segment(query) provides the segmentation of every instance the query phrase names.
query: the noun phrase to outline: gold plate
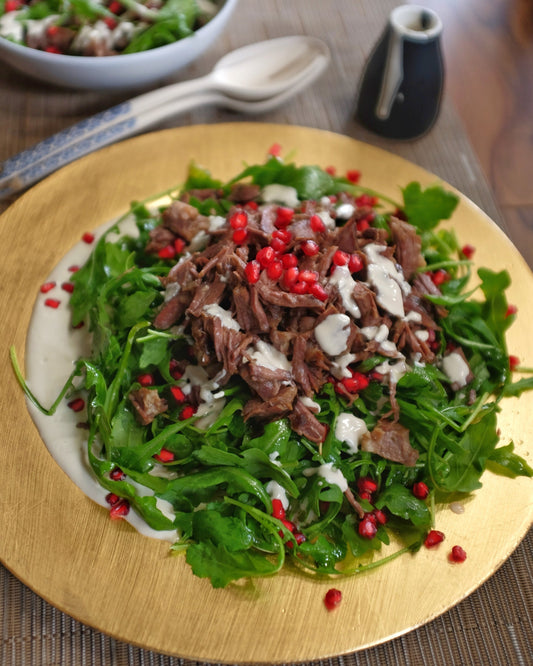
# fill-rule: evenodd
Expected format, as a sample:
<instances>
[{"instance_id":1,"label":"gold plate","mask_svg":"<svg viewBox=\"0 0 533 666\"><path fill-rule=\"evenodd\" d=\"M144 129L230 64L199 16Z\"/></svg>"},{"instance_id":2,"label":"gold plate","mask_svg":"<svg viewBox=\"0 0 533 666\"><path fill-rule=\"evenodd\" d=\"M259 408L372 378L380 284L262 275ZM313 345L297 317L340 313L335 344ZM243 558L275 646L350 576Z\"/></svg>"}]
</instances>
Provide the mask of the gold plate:
<instances>
[{"instance_id":1,"label":"gold plate","mask_svg":"<svg viewBox=\"0 0 533 666\"><path fill-rule=\"evenodd\" d=\"M3 276L0 288L4 377L0 385L0 410L3 432L0 448L0 558L7 568L40 596L74 618L120 640L164 653L196 660L267 663L314 660L366 648L406 632L438 616L472 592L494 572L514 550L530 526L533 512L531 480L483 475L483 486L466 504L462 516L444 508L438 513L438 526L447 536L438 549L404 556L379 569L345 580L317 581L289 572L216 590L192 574L182 557L170 557L168 544L141 536L124 522L110 522L106 511L85 497L51 458L31 420L22 393L9 367L8 346L14 342L21 357L37 289L61 257L79 241L81 234L124 212L132 201L153 195L183 181L189 161L193 159L210 169L215 177L232 177L247 163L262 162L271 143L277 142L301 164L335 165L340 173L355 167L363 172L363 183L399 200L399 188L416 179L424 186L438 182L435 176L396 156L348 138L315 129L251 123L183 127L144 135L91 154L54 174L21 197L2 215ZM518 318L509 335L509 350L532 368L533 355L529 332L533 318L533 277L524 260L498 227L463 195L452 223L462 243L476 246L475 261L496 270L508 269L513 278L508 300L518 306ZM505 402L499 421L504 443L513 438L517 451L531 462L533 435L533 392ZM326 611L322 598L333 584L344 592L341 605L333 612ZM454 543L466 549L468 559L460 566L449 563L446 556Z\"/></svg>"}]
</instances>

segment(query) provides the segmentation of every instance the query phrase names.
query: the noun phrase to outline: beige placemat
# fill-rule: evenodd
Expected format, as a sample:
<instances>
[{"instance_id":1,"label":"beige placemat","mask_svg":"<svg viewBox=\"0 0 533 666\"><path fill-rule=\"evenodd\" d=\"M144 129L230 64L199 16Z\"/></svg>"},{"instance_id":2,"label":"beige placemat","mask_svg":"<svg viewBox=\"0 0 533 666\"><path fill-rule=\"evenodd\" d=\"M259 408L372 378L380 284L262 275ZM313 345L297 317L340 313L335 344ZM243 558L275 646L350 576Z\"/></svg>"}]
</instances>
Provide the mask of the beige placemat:
<instances>
[{"instance_id":1,"label":"beige placemat","mask_svg":"<svg viewBox=\"0 0 533 666\"><path fill-rule=\"evenodd\" d=\"M419 164L460 189L505 229L505 225L455 112L446 96L438 123L427 136L417 141L405 143L384 140L365 131L354 120L357 85L364 60L381 31L390 9L398 3L386 0L241 0L235 19L217 44L199 61L177 76L176 80L199 76L207 72L222 54L233 48L261 39L292 34L311 34L323 38L331 49L333 60L326 76L284 108L254 120L313 127L334 131L377 145ZM404 636L368 650L316 663L338 666L397 664L406 665L491 664L526 666L533 663L532 584L532 560L533 540L531 531L514 554L489 581L452 610L428 624ZM7 666L36 665L58 666L79 664L112 666L155 664L173 666L188 666L196 663L151 652L123 644L75 621L43 601L0 566L0 622L2 629L0 664ZM0 159L4 159L41 139L125 98L125 96L63 90L33 82L5 66L0 66ZM235 121L245 117L218 109L204 108L168 121L159 127L186 126L190 124ZM1 212L8 204L0 204Z\"/></svg>"}]
</instances>

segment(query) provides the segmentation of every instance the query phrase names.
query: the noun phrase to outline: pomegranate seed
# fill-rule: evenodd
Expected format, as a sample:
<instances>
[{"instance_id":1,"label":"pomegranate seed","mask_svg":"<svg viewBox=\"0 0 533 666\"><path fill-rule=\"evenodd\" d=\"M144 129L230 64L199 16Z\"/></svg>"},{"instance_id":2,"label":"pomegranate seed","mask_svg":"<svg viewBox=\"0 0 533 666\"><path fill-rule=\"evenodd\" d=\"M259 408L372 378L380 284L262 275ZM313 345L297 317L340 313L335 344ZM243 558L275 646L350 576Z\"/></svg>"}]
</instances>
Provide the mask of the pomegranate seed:
<instances>
[{"instance_id":1,"label":"pomegranate seed","mask_svg":"<svg viewBox=\"0 0 533 666\"><path fill-rule=\"evenodd\" d=\"M355 184L359 182L361 175L360 171L353 169L352 170L348 170L346 174L346 178L351 182Z\"/></svg>"},{"instance_id":2,"label":"pomegranate seed","mask_svg":"<svg viewBox=\"0 0 533 666\"><path fill-rule=\"evenodd\" d=\"M116 20L110 17L104 17L104 22L110 30L114 30L117 27L118 23Z\"/></svg>"},{"instance_id":3,"label":"pomegranate seed","mask_svg":"<svg viewBox=\"0 0 533 666\"><path fill-rule=\"evenodd\" d=\"M281 521L287 530L289 530L291 533L295 531L295 524L285 518L281 518Z\"/></svg>"},{"instance_id":4,"label":"pomegranate seed","mask_svg":"<svg viewBox=\"0 0 533 666\"><path fill-rule=\"evenodd\" d=\"M185 241L181 238L176 238L174 241L173 245L176 252L176 254L181 254L183 251L185 247Z\"/></svg>"},{"instance_id":5,"label":"pomegranate seed","mask_svg":"<svg viewBox=\"0 0 533 666\"><path fill-rule=\"evenodd\" d=\"M230 221L230 226L234 229L241 229L246 227L248 223L248 219L247 214L243 211L238 211L233 214L230 218L229 223Z\"/></svg>"},{"instance_id":6,"label":"pomegranate seed","mask_svg":"<svg viewBox=\"0 0 533 666\"><path fill-rule=\"evenodd\" d=\"M367 491L365 492L373 493L377 491L378 485L374 480L369 477L361 477L357 483L359 493Z\"/></svg>"},{"instance_id":7,"label":"pomegranate seed","mask_svg":"<svg viewBox=\"0 0 533 666\"><path fill-rule=\"evenodd\" d=\"M372 499L372 495L371 493L366 491L363 491L359 493L359 495L361 499L371 501Z\"/></svg>"},{"instance_id":8,"label":"pomegranate seed","mask_svg":"<svg viewBox=\"0 0 533 666\"><path fill-rule=\"evenodd\" d=\"M295 266L287 268L284 274L283 279L285 285L290 286L294 284L298 281L299 273L299 269ZM286 256L288 255L283 255Z\"/></svg>"},{"instance_id":9,"label":"pomegranate seed","mask_svg":"<svg viewBox=\"0 0 533 666\"><path fill-rule=\"evenodd\" d=\"M110 473L110 478L115 481L120 481L124 479L126 475L124 473L119 467L115 467Z\"/></svg>"},{"instance_id":10,"label":"pomegranate seed","mask_svg":"<svg viewBox=\"0 0 533 666\"><path fill-rule=\"evenodd\" d=\"M285 517L285 510L282 503L280 499L276 498L272 500L272 513L273 517L280 519L284 519Z\"/></svg>"},{"instance_id":11,"label":"pomegranate seed","mask_svg":"<svg viewBox=\"0 0 533 666\"><path fill-rule=\"evenodd\" d=\"M378 198L364 193L355 199L355 202L358 207L374 207L378 202Z\"/></svg>"},{"instance_id":12,"label":"pomegranate seed","mask_svg":"<svg viewBox=\"0 0 533 666\"><path fill-rule=\"evenodd\" d=\"M327 173L332 176L335 176L336 172L336 167L332 166L328 166L323 170Z\"/></svg>"},{"instance_id":13,"label":"pomegranate seed","mask_svg":"<svg viewBox=\"0 0 533 666\"><path fill-rule=\"evenodd\" d=\"M61 302L60 301L56 299L49 298L44 301L45 306L55 309L57 309L59 306Z\"/></svg>"},{"instance_id":14,"label":"pomegranate seed","mask_svg":"<svg viewBox=\"0 0 533 666\"><path fill-rule=\"evenodd\" d=\"M297 544L299 545L305 541L306 541L306 539L305 535L300 532L296 532L292 534Z\"/></svg>"},{"instance_id":15,"label":"pomegranate seed","mask_svg":"<svg viewBox=\"0 0 533 666\"><path fill-rule=\"evenodd\" d=\"M18 10L20 8L21 4L18 0L6 0L4 7L4 11L7 12L5 13Z\"/></svg>"},{"instance_id":16,"label":"pomegranate seed","mask_svg":"<svg viewBox=\"0 0 533 666\"><path fill-rule=\"evenodd\" d=\"M109 5L108 7L109 11L110 11L115 14L119 13L122 9L122 7L121 3L116 0L112 0Z\"/></svg>"},{"instance_id":17,"label":"pomegranate seed","mask_svg":"<svg viewBox=\"0 0 533 666\"><path fill-rule=\"evenodd\" d=\"M137 381L142 385L140 386L146 387L154 385L154 380L153 376L149 373L148 373L138 376Z\"/></svg>"},{"instance_id":18,"label":"pomegranate seed","mask_svg":"<svg viewBox=\"0 0 533 666\"><path fill-rule=\"evenodd\" d=\"M368 229L370 226L369 220L366 218L359 220L356 222L356 226L357 230L361 233Z\"/></svg>"},{"instance_id":19,"label":"pomegranate seed","mask_svg":"<svg viewBox=\"0 0 533 666\"><path fill-rule=\"evenodd\" d=\"M263 268L267 268L276 258L275 251L272 247L266 246L257 252L256 259Z\"/></svg>"},{"instance_id":20,"label":"pomegranate seed","mask_svg":"<svg viewBox=\"0 0 533 666\"><path fill-rule=\"evenodd\" d=\"M382 525L386 524L388 519L386 515L382 510L376 509L372 512L375 517L377 522L381 525Z\"/></svg>"},{"instance_id":21,"label":"pomegranate seed","mask_svg":"<svg viewBox=\"0 0 533 666\"><path fill-rule=\"evenodd\" d=\"M441 285L449 279L449 275L445 270L441 269L440 269L432 273L431 274L431 279L433 283L437 286Z\"/></svg>"},{"instance_id":22,"label":"pomegranate seed","mask_svg":"<svg viewBox=\"0 0 533 666\"><path fill-rule=\"evenodd\" d=\"M180 387L176 386L172 386L171 385L170 390L175 400L179 403L183 403L185 400L185 395Z\"/></svg>"},{"instance_id":23,"label":"pomegranate seed","mask_svg":"<svg viewBox=\"0 0 533 666\"><path fill-rule=\"evenodd\" d=\"M364 518L360 522L358 528L359 535L367 539L372 539L376 536L377 530L376 519L370 514L366 514Z\"/></svg>"},{"instance_id":24,"label":"pomegranate seed","mask_svg":"<svg viewBox=\"0 0 533 666\"><path fill-rule=\"evenodd\" d=\"M457 563L461 563L465 561L467 557L466 553L461 546L455 545L452 549L448 557L451 562Z\"/></svg>"},{"instance_id":25,"label":"pomegranate seed","mask_svg":"<svg viewBox=\"0 0 533 666\"><path fill-rule=\"evenodd\" d=\"M509 367L511 371L512 372L516 370L516 369L520 364L520 360L517 356L513 355L509 355Z\"/></svg>"},{"instance_id":26,"label":"pomegranate seed","mask_svg":"<svg viewBox=\"0 0 533 666\"><path fill-rule=\"evenodd\" d=\"M309 287L307 283L302 281L298 281L290 285L290 292L298 295L302 295L307 293Z\"/></svg>"},{"instance_id":27,"label":"pomegranate seed","mask_svg":"<svg viewBox=\"0 0 533 666\"><path fill-rule=\"evenodd\" d=\"M348 267L350 273L356 273L362 270L364 266L363 260L361 258L358 254L353 254L349 256Z\"/></svg>"},{"instance_id":28,"label":"pomegranate seed","mask_svg":"<svg viewBox=\"0 0 533 666\"><path fill-rule=\"evenodd\" d=\"M122 499L110 508L110 515L111 519L116 520L120 519L124 517L129 513L130 507L129 503L126 499Z\"/></svg>"},{"instance_id":29,"label":"pomegranate seed","mask_svg":"<svg viewBox=\"0 0 533 666\"><path fill-rule=\"evenodd\" d=\"M178 361L174 359L171 359L169 363L169 374L174 378L172 379L179 380L182 376L183 374L179 365Z\"/></svg>"},{"instance_id":30,"label":"pomegranate seed","mask_svg":"<svg viewBox=\"0 0 533 666\"><path fill-rule=\"evenodd\" d=\"M246 229L245 228L241 228L239 229L235 229L232 236L233 240L233 242L237 244L241 244L247 239L248 233Z\"/></svg>"},{"instance_id":31,"label":"pomegranate seed","mask_svg":"<svg viewBox=\"0 0 533 666\"><path fill-rule=\"evenodd\" d=\"M282 149L281 145L279 143L275 143L273 144L272 144L268 151L268 155L270 155L274 157L279 157L281 153Z\"/></svg>"},{"instance_id":32,"label":"pomegranate seed","mask_svg":"<svg viewBox=\"0 0 533 666\"><path fill-rule=\"evenodd\" d=\"M195 414L196 410L192 405L188 405L183 408L183 409L179 417L181 421L182 420L186 420L190 418Z\"/></svg>"},{"instance_id":33,"label":"pomegranate seed","mask_svg":"<svg viewBox=\"0 0 533 666\"><path fill-rule=\"evenodd\" d=\"M50 53L57 54L61 54L62 52L57 46L51 45L49 45L44 48L45 52ZM91 241L85 241L88 242L93 242Z\"/></svg>"},{"instance_id":34,"label":"pomegranate seed","mask_svg":"<svg viewBox=\"0 0 533 666\"><path fill-rule=\"evenodd\" d=\"M70 282L65 282L61 284L61 288L65 291L69 293L73 293L74 289L74 284Z\"/></svg>"},{"instance_id":35,"label":"pomegranate seed","mask_svg":"<svg viewBox=\"0 0 533 666\"><path fill-rule=\"evenodd\" d=\"M268 266L267 271L267 275L270 279L275 280L279 279L283 272L283 267L281 261L277 260Z\"/></svg>"},{"instance_id":36,"label":"pomegranate seed","mask_svg":"<svg viewBox=\"0 0 533 666\"><path fill-rule=\"evenodd\" d=\"M159 453L160 454L156 454L152 457L160 462L164 463L173 461L175 458L174 453L163 447Z\"/></svg>"},{"instance_id":37,"label":"pomegranate seed","mask_svg":"<svg viewBox=\"0 0 533 666\"><path fill-rule=\"evenodd\" d=\"M159 258L164 259L172 259L174 258L176 254L176 250L173 244L169 244L158 251L158 254Z\"/></svg>"},{"instance_id":38,"label":"pomegranate seed","mask_svg":"<svg viewBox=\"0 0 533 666\"><path fill-rule=\"evenodd\" d=\"M81 398L77 398L67 403L67 405L71 410L75 412L79 412L82 411L85 406L85 401Z\"/></svg>"},{"instance_id":39,"label":"pomegranate seed","mask_svg":"<svg viewBox=\"0 0 533 666\"><path fill-rule=\"evenodd\" d=\"M308 290L310 294L319 300L323 302L328 299L328 295L326 291L322 285L317 282L313 282L315 283L310 284Z\"/></svg>"},{"instance_id":40,"label":"pomegranate seed","mask_svg":"<svg viewBox=\"0 0 533 666\"><path fill-rule=\"evenodd\" d=\"M366 376L359 372L355 372L351 377L347 378L343 378L341 381L345 388L351 393L355 393L359 391L363 390L367 388L369 384L369 380Z\"/></svg>"},{"instance_id":41,"label":"pomegranate seed","mask_svg":"<svg viewBox=\"0 0 533 666\"><path fill-rule=\"evenodd\" d=\"M317 282L319 276L318 272L309 270L302 270L299 274L299 280L300 280L304 282L312 283Z\"/></svg>"},{"instance_id":42,"label":"pomegranate seed","mask_svg":"<svg viewBox=\"0 0 533 666\"><path fill-rule=\"evenodd\" d=\"M120 500L119 496L113 493L108 493L105 498L106 501L112 506L116 505Z\"/></svg>"},{"instance_id":43,"label":"pomegranate seed","mask_svg":"<svg viewBox=\"0 0 533 666\"><path fill-rule=\"evenodd\" d=\"M82 236L82 239L85 243L90 244L94 242L94 234L93 234L89 232L85 232Z\"/></svg>"},{"instance_id":44,"label":"pomegranate seed","mask_svg":"<svg viewBox=\"0 0 533 666\"><path fill-rule=\"evenodd\" d=\"M292 239L292 234L288 229L284 228L280 229L276 229L272 234L272 238L278 239L288 244Z\"/></svg>"},{"instance_id":45,"label":"pomegranate seed","mask_svg":"<svg viewBox=\"0 0 533 666\"><path fill-rule=\"evenodd\" d=\"M508 317L513 315L517 313L518 309L515 305L513 305L509 304L506 310L505 317Z\"/></svg>"},{"instance_id":46,"label":"pomegranate seed","mask_svg":"<svg viewBox=\"0 0 533 666\"><path fill-rule=\"evenodd\" d=\"M426 537L424 544L426 548L430 548L434 547L440 543L445 539L444 535L441 531L435 530L431 530Z\"/></svg>"},{"instance_id":47,"label":"pomegranate seed","mask_svg":"<svg viewBox=\"0 0 533 666\"><path fill-rule=\"evenodd\" d=\"M325 231L326 229L325 225L323 221L320 217L320 216L315 214L311 216L310 221L310 225L312 230L317 233L321 233Z\"/></svg>"},{"instance_id":48,"label":"pomegranate seed","mask_svg":"<svg viewBox=\"0 0 533 666\"><path fill-rule=\"evenodd\" d=\"M297 266L298 262L296 255L292 254L284 254L281 258L282 264L285 269L295 268Z\"/></svg>"},{"instance_id":49,"label":"pomegranate seed","mask_svg":"<svg viewBox=\"0 0 533 666\"><path fill-rule=\"evenodd\" d=\"M274 224L278 229L283 228L289 225L292 221L294 214L294 210L288 207L279 206L277 210L276 215L276 220Z\"/></svg>"},{"instance_id":50,"label":"pomegranate seed","mask_svg":"<svg viewBox=\"0 0 533 666\"><path fill-rule=\"evenodd\" d=\"M250 201L245 204L245 207L249 208L250 210L254 210L254 211L258 210L259 206L257 202L255 201Z\"/></svg>"},{"instance_id":51,"label":"pomegranate seed","mask_svg":"<svg viewBox=\"0 0 533 666\"><path fill-rule=\"evenodd\" d=\"M418 482L413 485L412 491L414 496L419 499L423 500L427 498L429 494L429 489L427 485L423 482Z\"/></svg>"},{"instance_id":52,"label":"pomegranate seed","mask_svg":"<svg viewBox=\"0 0 533 666\"><path fill-rule=\"evenodd\" d=\"M287 247L287 244L282 240L278 238L272 238L270 245L277 253L282 254L286 251Z\"/></svg>"},{"instance_id":53,"label":"pomegranate seed","mask_svg":"<svg viewBox=\"0 0 533 666\"><path fill-rule=\"evenodd\" d=\"M341 602L342 598L342 594L340 590L333 588L326 593L324 599L324 603L328 611L334 610Z\"/></svg>"},{"instance_id":54,"label":"pomegranate seed","mask_svg":"<svg viewBox=\"0 0 533 666\"><path fill-rule=\"evenodd\" d=\"M332 258L333 264L336 266L342 266L348 264L350 258L349 254L343 251L339 250L337 250L334 254Z\"/></svg>"},{"instance_id":55,"label":"pomegranate seed","mask_svg":"<svg viewBox=\"0 0 533 666\"><path fill-rule=\"evenodd\" d=\"M314 256L319 253L320 248L318 244L314 241L310 240L305 240L301 245L301 249L306 256Z\"/></svg>"},{"instance_id":56,"label":"pomegranate seed","mask_svg":"<svg viewBox=\"0 0 533 666\"><path fill-rule=\"evenodd\" d=\"M461 252L464 257L468 259L471 259L475 252L475 247L469 244L467 244L462 247Z\"/></svg>"},{"instance_id":57,"label":"pomegranate seed","mask_svg":"<svg viewBox=\"0 0 533 666\"><path fill-rule=\"evenodd\" d=\"M48 293L50 291L56 286L56 282L52 281L44 283L43 283L40 288L40 292L44 294L44 293Z\"/></svg>"},{"instance_id":58,"label":"pomegranate seed","mask_svg":"<svg viewBox=\"0 0 533 666\"><path fill-rule=\"evenodd\" d=\"M261 269L260 263L254 260L247 264L244 270L245 275L247 279L250 284L255 284L259 280Z\"/></svg>"},{"instance_id":59,"label":"pomegranate seed","mask_svg":"<svg viewBox=\"0 0 533 666\"><path fill-rule=\"evenodd\" d=\"M72 266L68 267L68 271L74 273L78 271L79 271L80 267L77 265L70 265Z\"/></svg>"}]
</instances>

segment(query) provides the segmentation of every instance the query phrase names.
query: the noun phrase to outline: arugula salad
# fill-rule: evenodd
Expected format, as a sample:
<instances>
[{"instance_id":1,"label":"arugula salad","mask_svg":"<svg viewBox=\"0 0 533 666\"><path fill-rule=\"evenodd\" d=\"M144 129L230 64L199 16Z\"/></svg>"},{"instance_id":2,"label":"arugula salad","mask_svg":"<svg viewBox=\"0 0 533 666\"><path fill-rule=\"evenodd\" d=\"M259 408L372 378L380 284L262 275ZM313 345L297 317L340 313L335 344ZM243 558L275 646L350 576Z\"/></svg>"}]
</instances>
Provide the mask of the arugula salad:
<instances>
[{"instance_id":1,"label":"arugula salad","mask_svg":"<svg viewBox=\"0 0 533 666\"><path fill-rule=\"evenodd\" d=\"M87 455L93 473L106 491L111 517L119 518L136 511L153 530L176 530L172 551L183 552L195 575L209 578L214 587L224 587L237 579L274 574L286 566L317 575L346 577L379 566L403 554L434 545L445 537L436 528L436 505L477 490L484 470L531 477L533 470L514 451L513 442L499 442L497 419L500 401L533 388L533 378L506 349L505 334L517 314L505 297L510 275L481 268L471 276L473 247L461 245L446 224L459 200L439 185L424 189L416 182L405 185L398 202L362 186L356 170L339 177L333 169L297 165L272 153L263 164L248 166L226 183L195 163L190 165L187 181L163 206L137 201L131 207L136 233L122 233L120 221L98 240L87 263L72 275L72 326L85 326L92 336L92 354L78 360L56 403L44 413L51 414L65 397L87 431ZM13 359L15 369L28 397L37 403ZM459 548L453 556L458 563L467 555Z\"/></svg>"},{"instance_id":2,"label":"arugula salad","mask_svg":"<svg viewBox=\"0 0 533 666\"><path fill-rule=\"evenodd\" d=\"M0 36L31 48L64 55L107 56L140 52L166 45L187 37L204 25L216 14L222 4L221 0L0 0Z\"/></svg>"}]
</instances>

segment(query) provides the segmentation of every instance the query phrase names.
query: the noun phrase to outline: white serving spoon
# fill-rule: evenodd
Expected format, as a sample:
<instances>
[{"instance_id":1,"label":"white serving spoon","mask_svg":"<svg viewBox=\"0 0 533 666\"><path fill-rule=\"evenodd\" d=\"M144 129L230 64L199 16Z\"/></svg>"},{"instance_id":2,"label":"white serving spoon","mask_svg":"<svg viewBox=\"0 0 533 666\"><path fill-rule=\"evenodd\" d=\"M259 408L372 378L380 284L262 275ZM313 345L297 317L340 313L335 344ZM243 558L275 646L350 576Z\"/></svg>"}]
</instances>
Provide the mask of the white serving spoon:
<instances>
[{"instance_id":1,"label":"white serving spoon","mask_svg":"<svg viewBox=\"0 0 533 666\"><path fill-rule=\"evenodd\" d=\"M0 167L0 199L5 198L35 182L60 167L99 148L136 133L155 123L200 104L216 104L244 112L261 113L275 108L308 85L322 73L330 60L328 47L318 38L303 36L291 36L257 43L236 50L224 56L209 74L198 79L172 84L138 96L89 118L46 139L32 147L6 160Z\"/></svg>"}]
</instances>

